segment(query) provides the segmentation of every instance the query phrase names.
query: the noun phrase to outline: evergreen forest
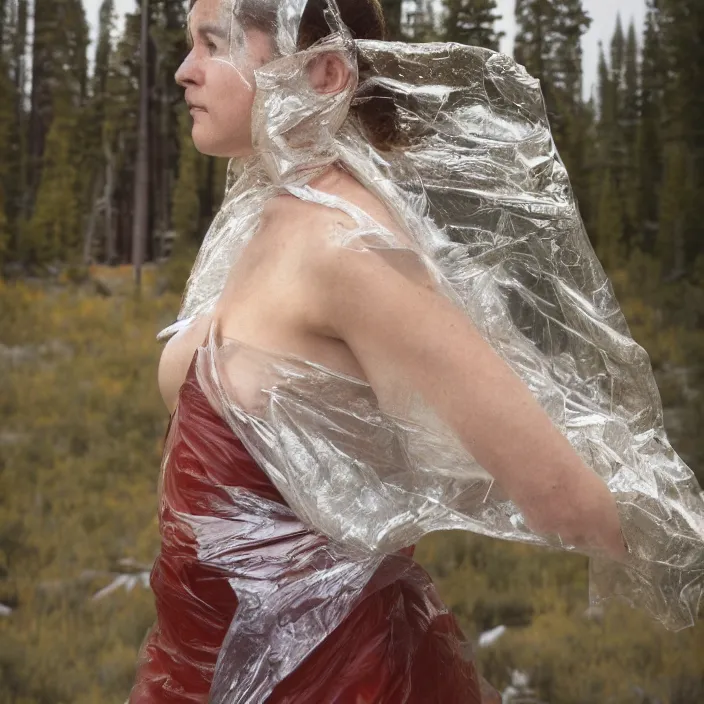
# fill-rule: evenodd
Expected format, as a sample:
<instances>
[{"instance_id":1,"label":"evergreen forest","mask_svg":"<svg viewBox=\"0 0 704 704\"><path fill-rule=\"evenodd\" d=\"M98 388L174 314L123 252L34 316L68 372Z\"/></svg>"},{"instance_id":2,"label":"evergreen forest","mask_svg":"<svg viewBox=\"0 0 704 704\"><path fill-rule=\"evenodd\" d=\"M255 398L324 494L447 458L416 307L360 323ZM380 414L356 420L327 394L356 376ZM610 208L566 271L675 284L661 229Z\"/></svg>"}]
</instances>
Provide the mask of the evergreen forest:
<instances>
[{"instance_id":1,"label":"evergreen forest","mask_svg":"<svg viewBox=\"0 0 704 704\"><path fill-rule=\"evenodd\" d=\"M224 194L227 163L196 152L190 137L191 119L173 75L186 54L186 0L139 0L120 23L112 0L102 0L95 42L91 42L83 0L0 0L0 704L124 704L133 680L138 649L155 616L147 577L158 548L157 479L168 416L157 389L158 331L174 320L195 254ZM557 147L567 168L592 245L609 276L634 337L649 353L662 397L667 432L674 447L704 484L704 232L700 208L704 202L704 2L700 0L648 0L644 31L622 24L615 1L613 36L600 47L597 84L589 100L583 98L582 38L592 22L581 0L515 0L515 58L540 80ZM416 552L473 642L481 672L504 694L504 704L702 704L704 700L704 623L673 634L622 603L589 610L587 558L451 532L425 538ZM497 0L381 0L392 38L404 41L451 41L499 49Z\"/></svg>"}]
</instances>

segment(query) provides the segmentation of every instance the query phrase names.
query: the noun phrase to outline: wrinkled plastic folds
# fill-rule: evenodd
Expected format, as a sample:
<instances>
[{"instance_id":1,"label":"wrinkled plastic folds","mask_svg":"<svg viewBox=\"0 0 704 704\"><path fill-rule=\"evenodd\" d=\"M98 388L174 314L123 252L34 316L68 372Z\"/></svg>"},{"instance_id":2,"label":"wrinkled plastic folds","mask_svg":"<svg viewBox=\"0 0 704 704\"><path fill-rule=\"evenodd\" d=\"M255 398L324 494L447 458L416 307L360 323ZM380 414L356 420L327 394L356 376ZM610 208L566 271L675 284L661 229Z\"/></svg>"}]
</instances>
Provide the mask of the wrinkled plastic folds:
<instances>
[{"instance_id":1,"label":"wrinkled plastic folds","mask_svg":"<svg viewBox=\"0 0 704 704\"><path fill-rule=\"evenodd\" d=\"M590 245L563 165L554 146L538 81L506 55L456 44L412 45L351 39L332 0L327 13L331 35L308 50L296 51L298 26L306 1L237 2L223 4L223 13L234 26L245 27L242 14L260 6L271 18L270 35L276 38L276 59L254 72L246 67L246 30L231 30L232 46L225 60L256 85L253 133L256 155L244 164L233 164L224 202L206 236L187 285L178 322L161 333L163 338L212 313L229 273L256 232L265 202L282 193L344 211L356 225L335 235L338 246L372 254L381 249L414 253L441 292L462 310L523 381L579 455L602 478L617 500L630 555L623 564L592 556L590 564L590 601L621 597L674 630L694 623L704 587L704 498L692 472L672 448L664 431L662 405L647 353L632 338L610 284ZM250 490L223 488L209 510L173 512L172 520L193 537L197 562L226 574L241 603L220 650L210 701L262 702L350 615L382 568L397 561L396 576L409 566L398 554L432 531L458 529L555 548L555 542L532 532L518 509L406 379L394 404L383 407L369 384L284 351L265 350L221 335L214 322L194 361L198 385L210 405L280 493L286 508L273 504ZM378 152L348 111L360 94L360 83L382 87L395 101L409 148ZM351 204L310 187L311 178L337 162L382 200L413 242L412 247ZM315 55L333 50L346 58L352 77L345 92L318 94L309 86L307 66ZM244 535L253 540L271 537L271 551L248 565L238 559ZM299 551L287 542L293 535L306 535ZM357 53L371 69L357 77ZM325 537L325 550L315 553L316 536Z\"/></svg>"}]
</instances>

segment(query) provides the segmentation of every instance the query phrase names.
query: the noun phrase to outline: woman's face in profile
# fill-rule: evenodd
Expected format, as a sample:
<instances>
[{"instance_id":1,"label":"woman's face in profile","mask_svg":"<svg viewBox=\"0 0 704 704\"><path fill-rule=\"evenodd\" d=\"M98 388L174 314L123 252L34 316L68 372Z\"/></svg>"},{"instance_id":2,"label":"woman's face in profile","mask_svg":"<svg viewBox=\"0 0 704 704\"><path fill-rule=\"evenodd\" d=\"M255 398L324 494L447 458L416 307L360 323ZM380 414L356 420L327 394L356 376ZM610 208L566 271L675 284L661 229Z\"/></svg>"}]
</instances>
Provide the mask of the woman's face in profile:
<instances>
[{"instance_id":1,"label":"woman's face in profile","mask_svg":"<svg viewBox=\"0 0 704 704\"><path fill-rule=\"evenodd\" d=\"M272 59L272 43L269 35L258 29L242 30L233 23L229 0L197 0L189 16L188 31L191 50L175 75L176 82L185 89L185 99L189 106L193 122L192 137L197 150L204 154L221 157L244 157L252 152L251 124L254 95L254 71Z\"/></svg>"}]
</instances>

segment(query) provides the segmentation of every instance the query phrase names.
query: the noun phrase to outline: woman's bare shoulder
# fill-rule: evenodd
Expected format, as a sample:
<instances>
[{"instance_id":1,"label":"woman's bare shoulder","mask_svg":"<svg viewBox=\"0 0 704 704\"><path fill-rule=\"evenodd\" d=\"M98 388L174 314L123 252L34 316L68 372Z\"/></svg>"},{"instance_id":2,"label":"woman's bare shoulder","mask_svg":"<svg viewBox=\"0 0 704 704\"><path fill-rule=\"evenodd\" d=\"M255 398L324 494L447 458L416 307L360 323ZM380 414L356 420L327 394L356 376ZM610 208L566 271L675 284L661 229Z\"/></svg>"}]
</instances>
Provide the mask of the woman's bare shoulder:
<instances>
[{"instance_id":1,"label":"woman's bare shoulder","mask_svg":"<svg viewBox=\"0 0 704 704\"><path fill-rule=\"evenodd\" d=\"M259 232L268 238L302 238L300 244L318 246L330 232L332 228L352 229L355 225L354 220L348 215L340 210L313 202L303 200L292 195L283 194L270 199L263 208Z\"/></svg>"},{"instance_id":2,"label":"woman's bare shoulder","mask_svg":"<svg viewBox=\"0 0 704 704\"><path fill-rule=\"evenodd\" d=\"M359 211L393 239L399 246L418 249L412 238L403 228L378 196L356 182L352 185L329 191L323 191L324 194L334 196L333 204L324 204L302 199L289 194L283 194L270 199L263 209L260 228L263 236L272 240L284 240L289 246L295 243L307 250L319 251L320 248L335 244L337 240L329 235L344 232L349 233L361 228L368 236L368 226L357 221L348 213L349 207L342 209L334 206L335 200L341 200L343 204Z\"/></svg>"}]
</instances>

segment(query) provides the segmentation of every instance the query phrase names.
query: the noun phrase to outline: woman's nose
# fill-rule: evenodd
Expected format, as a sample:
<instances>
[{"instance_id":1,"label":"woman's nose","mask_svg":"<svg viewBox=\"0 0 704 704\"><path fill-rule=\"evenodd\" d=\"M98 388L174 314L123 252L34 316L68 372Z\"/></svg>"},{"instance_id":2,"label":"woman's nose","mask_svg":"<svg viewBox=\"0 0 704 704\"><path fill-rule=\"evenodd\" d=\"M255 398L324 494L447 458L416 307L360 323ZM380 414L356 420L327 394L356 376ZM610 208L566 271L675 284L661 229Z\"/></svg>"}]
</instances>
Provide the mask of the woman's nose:
<instances>
[{"instance_id":1,"label":"woman's nose","mask_svg":"<svg viewBox=\"0 0 704 704\"><path fill-rule=\"evenodd\" d=\"M175 80L178 85L185 88L191 85L198 84L200 80L201 72L198 67L196 62L193 57L191 51L175 73Z\"/></svg>"}]
</instances>

